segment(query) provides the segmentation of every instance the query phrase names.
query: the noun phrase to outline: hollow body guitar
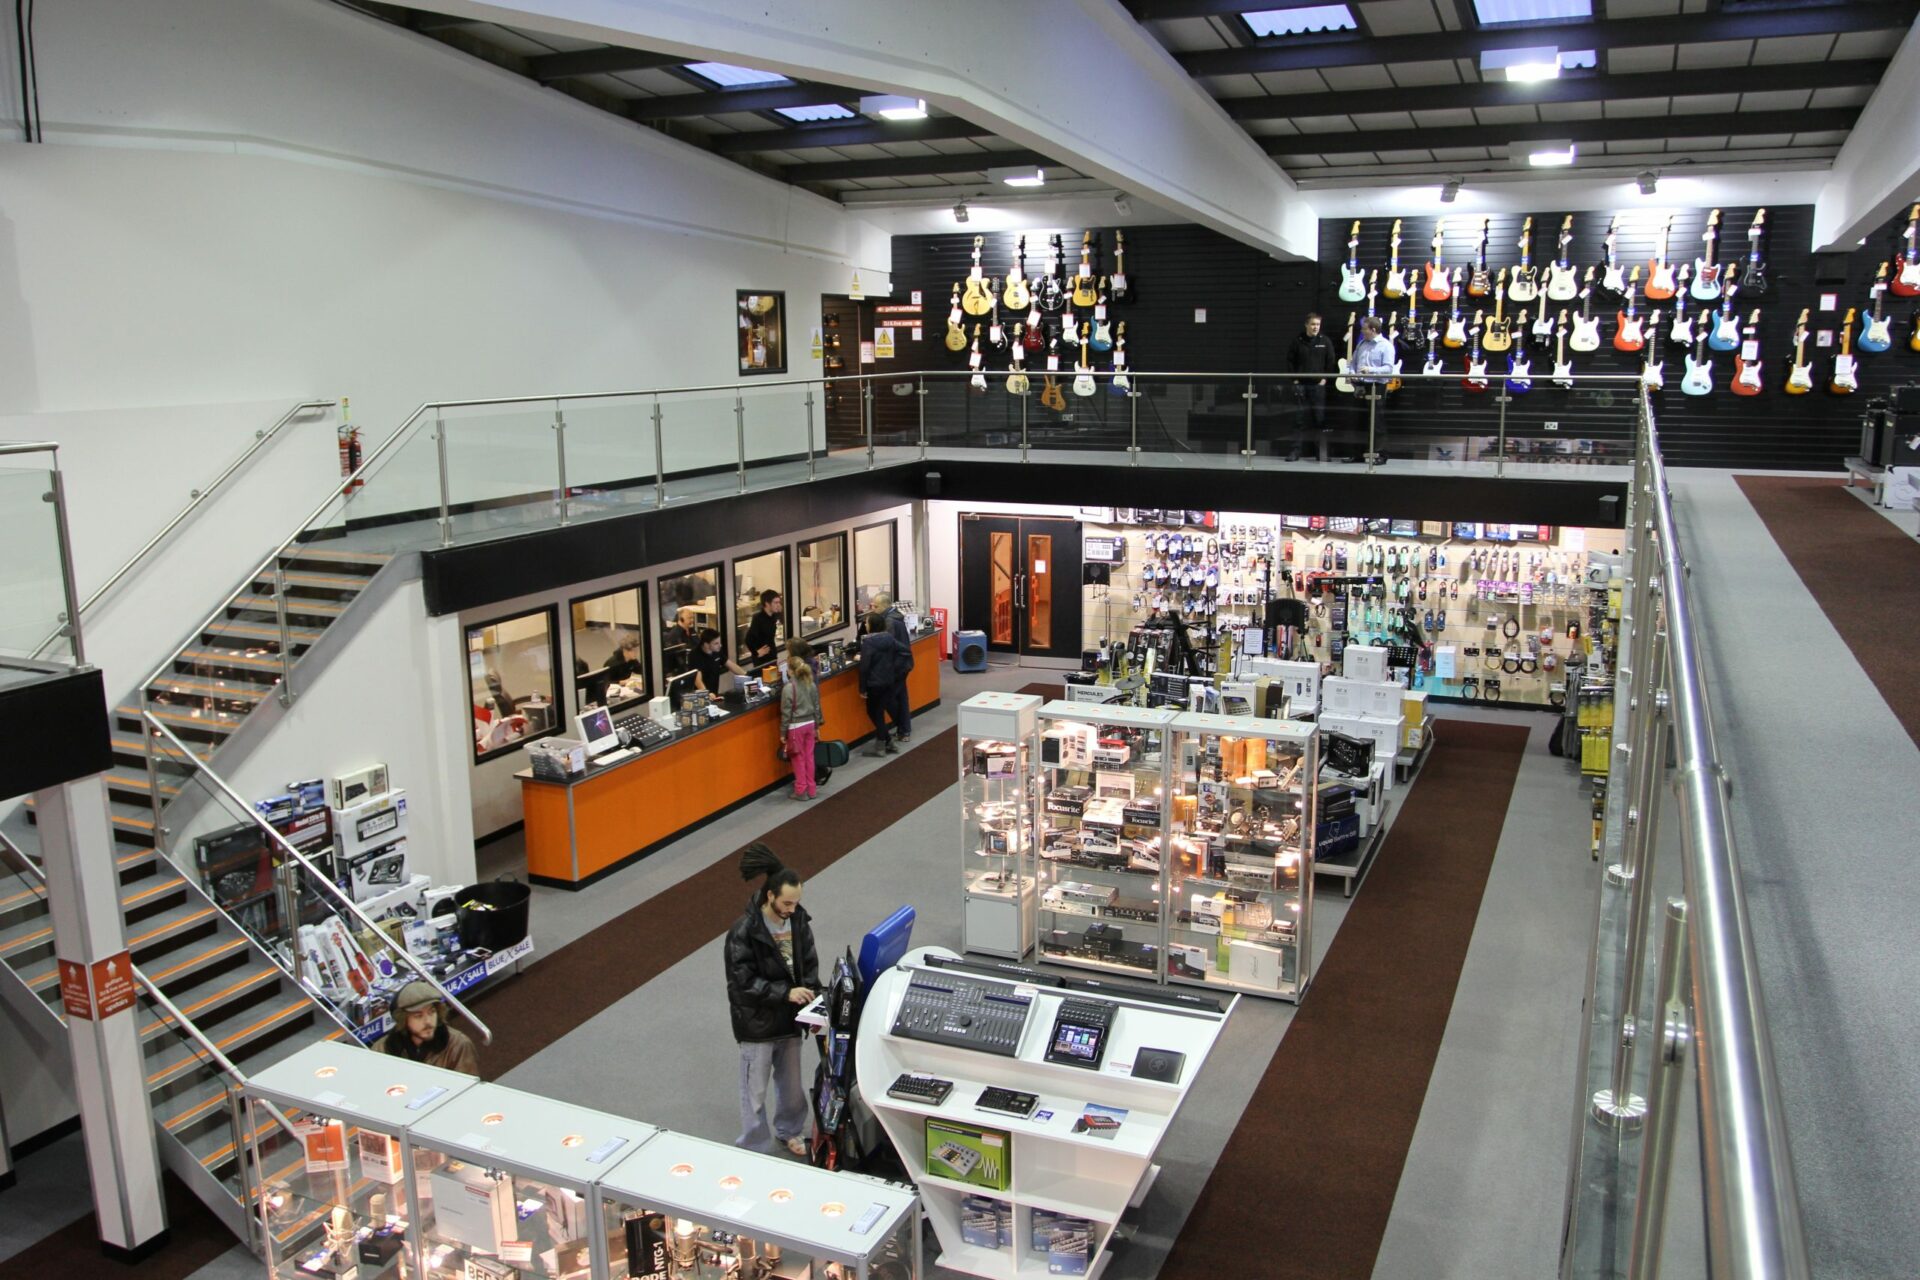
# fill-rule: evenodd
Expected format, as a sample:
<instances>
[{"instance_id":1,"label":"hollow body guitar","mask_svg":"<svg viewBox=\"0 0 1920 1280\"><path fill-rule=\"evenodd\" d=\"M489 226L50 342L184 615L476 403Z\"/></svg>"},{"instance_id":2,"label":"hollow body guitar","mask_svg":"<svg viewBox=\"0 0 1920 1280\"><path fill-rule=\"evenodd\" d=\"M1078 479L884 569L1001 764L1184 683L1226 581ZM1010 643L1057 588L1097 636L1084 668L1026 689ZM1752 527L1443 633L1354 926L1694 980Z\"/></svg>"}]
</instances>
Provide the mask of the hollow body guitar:
<instances>
[{"instance_id":1,"label":"hollow body guitar","mask_svg":"<svg viewBox=\"0 0 1920 1280\"><path fill-rule=\"evenodd\" d=\"M960 304L965 314L976 317L986 315L993 305L993 297L983 272L981 257L985 237L976 235L973 239L972 264L966 280Z\"/></svg>"}]
</instances>

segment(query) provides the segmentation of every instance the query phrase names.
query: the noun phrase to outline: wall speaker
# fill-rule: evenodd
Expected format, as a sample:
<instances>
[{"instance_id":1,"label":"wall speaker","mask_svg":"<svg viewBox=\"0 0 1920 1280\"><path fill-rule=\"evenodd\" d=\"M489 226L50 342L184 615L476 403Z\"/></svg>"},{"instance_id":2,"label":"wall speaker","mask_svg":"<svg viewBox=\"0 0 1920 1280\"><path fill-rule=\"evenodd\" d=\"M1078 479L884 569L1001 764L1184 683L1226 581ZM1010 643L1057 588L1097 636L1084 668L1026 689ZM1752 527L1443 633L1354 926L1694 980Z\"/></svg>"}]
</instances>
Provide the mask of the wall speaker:
<instances>
[{"instance_id":1,"label":"wall speaker","mask_svg":"<svg viewBox=\"0 0 1920 1280\"><path fill-rule=\"evenodd\" d=\"M942 491L942 475L937 471L930 471L924 474L924 495L928 497L935 497L940 495Z\"/></svg>"},{"instance_id":2,"label":"wall speaker","mask_svg":"<svg viewBox=\"0 0 1920 1280\"><path fill-rule=\"evenodd\" d=\"M1132 1072L1132 1077L1178 1084L1184 1064L1184 1054L1178 1051L1146 1047L1142 1047L1137 1051Z\"/></svg>"},{"instance_id":3,"label":"wall speaker","mask_svg":"<svg viewBox=\"0 0 1920 1280\"><path fill-rule=\"evenodd\" d=\"M953 662L954 670L959 673L981 673L987 671L987 644L984 631L961 631L956 634Z\"/></svg>"}]
</instances>

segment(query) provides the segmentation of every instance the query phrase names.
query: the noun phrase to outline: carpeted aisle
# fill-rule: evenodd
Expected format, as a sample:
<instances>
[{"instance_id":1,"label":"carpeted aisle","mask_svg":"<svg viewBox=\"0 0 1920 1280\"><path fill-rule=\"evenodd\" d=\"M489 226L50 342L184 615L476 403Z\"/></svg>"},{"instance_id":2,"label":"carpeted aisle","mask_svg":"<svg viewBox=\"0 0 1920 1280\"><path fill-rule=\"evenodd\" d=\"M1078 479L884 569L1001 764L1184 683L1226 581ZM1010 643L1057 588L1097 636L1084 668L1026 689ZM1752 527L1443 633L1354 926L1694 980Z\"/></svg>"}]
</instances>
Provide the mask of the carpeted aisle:
<instances>
[{"instance_id":1,"label":"carpeted aisle","mask_svg":"<svg viewBox=\"0 0 1920 1280\"><path fill-rule=\"evenodd\" d=\"M1809 591L1914 742L1920 745L1920 664L1912 660L1916 611L1920 606L1920 546L1845 490L1844 481L1790 476L1739 475L1734 478Z\"/></svg>"},{"instance_id":2,"label":"carpeted aisle","mask_svg":"<svg viewBox=\"0 0 1920 1280\"><path fill-rule=\"evenodd\" d=\"M170 1172L163 1172L168 1232L167 1242L133 1268L105 1260L96 1215L91 1212L0 1262L0 1280L43 1280L47 1277L62 1277L71 1280L91 1275L136 1274L143 1280L182 1280L229 1252L236 1243L234 1235Z\"/></svg>"},{"instance_id":3,"label":"carpeted aisle","mask_svg":"<svg viewBox=\"0 0 1920 1280\"><path fill-rule=\"evenodd\" d=\"M1213 1280L1255 1274L1266 1280L1366 1280L1371 1275L1446 1025L1529 733L1524 726L1444 720L1436 724L1436 746L1395 821L1385 846L1159 1273L1161 1280Z\"/></svg>"}]
</instances>

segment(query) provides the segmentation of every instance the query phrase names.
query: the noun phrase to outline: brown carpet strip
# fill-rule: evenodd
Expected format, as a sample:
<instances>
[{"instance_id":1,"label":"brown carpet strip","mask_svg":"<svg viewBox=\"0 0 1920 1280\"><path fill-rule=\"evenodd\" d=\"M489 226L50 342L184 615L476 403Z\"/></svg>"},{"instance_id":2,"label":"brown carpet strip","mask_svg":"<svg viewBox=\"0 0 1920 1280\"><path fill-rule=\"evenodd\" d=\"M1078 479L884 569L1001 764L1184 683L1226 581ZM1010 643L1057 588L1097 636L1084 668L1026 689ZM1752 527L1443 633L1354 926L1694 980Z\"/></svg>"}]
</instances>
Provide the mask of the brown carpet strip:
<instances>
[{"instance_id":1,"label":"brown carpet strip","mask_svg":"<svg viewBox=\"0 0 1920 1280\"><path fill-rule=\"evenodd\" d=\"M70 1278L109 1275L129 1275L144 1280L183 1280L235 1247L237 1238L169 1171L163 1174L169 1235L165 1244L134 1266L124 1266L104 1259L96 1216L92 1211L0 1262L0 1280L44 1280L48 1277Z\"/></svg>"},{"instance_id":2,"label":"brown carpet strip","mask_svg":"<svg viewBox=\"0 0 1920 1280\"><path fill-rule=\"evenodd\" d=\"M1364 1280L1371 1275L1446 1024L1527 739L1523 726L1438 721L1435 748L1410 791L1363 889L1355 899L1314 981L1159 1272L1160 1280L1203 1280L1256 1275L1265 1280Z\"/></svg>"},{"instance_id":3,"label":"brown carpet strip","mask_svg":"<svg viewBox=\"0 0 1920 1280\"><path fill-rule=\"evenodd\" d=\"M1857 498L1845 492L1844 481L1798 477L1745 475L1734 477L1803 582L1911 738L1920 745L1920 664L1913 660L1914 621L1920 608L1920 546Z\"/></svg>"}]
</instances>

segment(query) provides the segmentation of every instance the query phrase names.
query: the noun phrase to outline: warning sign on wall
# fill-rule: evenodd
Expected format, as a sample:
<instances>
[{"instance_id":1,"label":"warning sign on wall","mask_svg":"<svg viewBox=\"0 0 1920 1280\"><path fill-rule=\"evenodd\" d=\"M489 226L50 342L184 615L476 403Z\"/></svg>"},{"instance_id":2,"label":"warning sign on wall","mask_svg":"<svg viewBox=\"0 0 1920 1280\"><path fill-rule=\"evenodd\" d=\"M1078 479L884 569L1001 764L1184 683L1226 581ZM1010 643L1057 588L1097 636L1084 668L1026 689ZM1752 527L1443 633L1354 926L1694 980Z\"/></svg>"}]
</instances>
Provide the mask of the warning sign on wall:
<instances>
[{"instance_id":1,"label":"warning sign on wall","mask_svg":"<svg viewBox=\"0 0 1920 1280\"><path fill-rule=\"evenodd\" d=\"M88 976L88 966L62 959L58 961L60 991L64 1009L69 1018L93 1019L93 1011Z\"/></svg>"}]
</instances>

